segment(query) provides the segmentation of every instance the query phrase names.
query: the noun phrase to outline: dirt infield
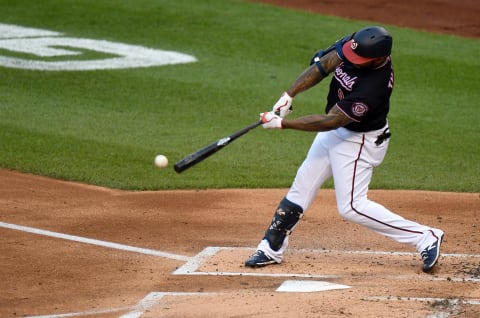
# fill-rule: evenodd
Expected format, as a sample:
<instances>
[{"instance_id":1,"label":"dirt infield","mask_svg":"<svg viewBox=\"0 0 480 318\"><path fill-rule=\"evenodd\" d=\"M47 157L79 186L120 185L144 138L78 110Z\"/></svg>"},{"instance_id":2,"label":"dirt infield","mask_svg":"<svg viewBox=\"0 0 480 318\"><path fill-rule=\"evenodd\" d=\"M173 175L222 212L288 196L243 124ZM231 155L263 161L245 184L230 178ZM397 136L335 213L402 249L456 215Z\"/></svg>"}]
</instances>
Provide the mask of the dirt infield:
<instances>
[{"instance_id":1,"label":"dirt infield","mask_svg":"<svg viewBox=\"0 0 480 318\"><path fill-rule=\"evenodd\" d=\"M62 181L0 169L0 317L124 317L409 317L480 317L480 194L371 190L370 197L409 219L443 229L446 235L439 264L433 274L422 274L420 257L412 250L341 219L336 210L333 190L323 190L295 231L284 263L257 270L245 268L243 262L256 245L286 189L250 190L243 189L187 191L127 192ZM410 0L401 2L409 12L389 9L385 15L376 13L392 5L381 1L365 0L370 11L365 13L355 5L362 1L351 1L355 18L368 19L381 16L399 25L479 37L478 6L475 0L440 1L428 2L449 7L447 14ZM324 13L342 15L346 10L336 11L348 1L330 1ZM430 20L423 19L417 8L428 10ZM312 11L314 1L298 0L295 5L310 3Z\"/></svg>"},{"instance_id":2,"label":"dirt infield","mask_svg":"<svg viewBox=\"0 0 480 318\"><path fill-rule=\"evenodd\" d=\"M372 21L432 32L464 36L465 37L480 38L480 6L477 0L437 0L433 1L411 0L394 1L376 0L340 0L330 1L308 0L256 0L259 2L263 2L335 16L345 17L356 20Z\"/></svg>"},{"instance_id":3,"label":"dirt infield","mask_svg":"<svg viewBox=\"0 0 480 318\"><path fill-rule=\"evenodd\" d=\"M285 189L252 190L125 192L0 170L0 188L1 278L0 317L34 316L59 317L64 314L82 317L136 317L135 313L148 317L423 317L435 313L451 313L451 317L477 317L480 313L480 242L478 218L479 195L430 192L372 191L370 196L409 218L444 229L446 233L442 259L433 276L421 273L419 256L407 248L340 219L336 211L333 190L322 191L312 208L300 224L291 241L291 247L283 264L255 270L245 268L242 263L252 251L272 214L277 202L285 193ZM327 283L351 287L330 291L299 293L276 292L278 287L290 280Z\"/></svg>"}]
</instances>

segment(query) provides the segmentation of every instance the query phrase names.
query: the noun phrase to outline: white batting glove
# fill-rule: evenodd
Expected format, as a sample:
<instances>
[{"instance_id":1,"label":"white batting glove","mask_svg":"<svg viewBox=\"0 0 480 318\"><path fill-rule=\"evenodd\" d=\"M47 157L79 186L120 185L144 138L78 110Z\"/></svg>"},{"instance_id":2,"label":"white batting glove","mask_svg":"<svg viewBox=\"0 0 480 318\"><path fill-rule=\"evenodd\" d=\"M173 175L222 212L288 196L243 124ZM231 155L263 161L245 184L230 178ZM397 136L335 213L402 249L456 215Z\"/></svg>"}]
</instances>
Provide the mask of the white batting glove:
<instances>
[{"instance_id":1,"label":"white batting glove","mask_svg":"<svg viewBox=\"0 0 480 318\"><path fill-rule=\"evenodd\" d=\"M276 114L272 112L265 112L260 114L260 120L261 120L263 124L262 123L263 128L268 129L282 129L282 122L283 118Z\"/></svg>"},{"instance_id":2,"label":"white batting glove","mask_svg":"<svg viewBox=\"0 0 480 318\"><path fill-rule=\"evenodd\" d=\"M292 106L293 98L289 96L285 91L280 98L273 107L271 111L282 118L294 111L293 110Z\"/></svg>"}]
</instances>

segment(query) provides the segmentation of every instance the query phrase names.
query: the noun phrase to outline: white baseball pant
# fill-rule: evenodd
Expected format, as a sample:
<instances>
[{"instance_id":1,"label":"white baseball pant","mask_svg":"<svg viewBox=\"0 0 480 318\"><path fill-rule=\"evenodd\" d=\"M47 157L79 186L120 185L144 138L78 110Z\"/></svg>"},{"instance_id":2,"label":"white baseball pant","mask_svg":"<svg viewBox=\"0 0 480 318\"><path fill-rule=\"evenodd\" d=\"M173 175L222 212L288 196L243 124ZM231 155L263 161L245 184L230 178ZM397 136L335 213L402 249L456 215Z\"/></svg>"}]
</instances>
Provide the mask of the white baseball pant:
<instances>
[{"instance_id":1,"label":"white baseball pant","mask_svg":"<svg viewBox=\"0 0 480 318\"><path fill-rule=\"evenodd\" d=\"M333 176L338 210L341 216L348 220L366 227L395 241L413 246L420 252L443 235L441 230L428 227L406 219L392 212L383 206L368 199L367 194L374 167L380 165L386 154L389 142L388 138L379 145L375 143L378 136L384 132L387 126L379 130L368 132L355 132L344 128L318 133L311 146L306 158L298 170L294 181L286 197L290 201L302 207L305 214L320 188L327 179ZM288 245L288 235L279 251L272 250L266 240L261 241L257 247L278 262L282 261L284 252Z\"/></svg>"}]
</instances>

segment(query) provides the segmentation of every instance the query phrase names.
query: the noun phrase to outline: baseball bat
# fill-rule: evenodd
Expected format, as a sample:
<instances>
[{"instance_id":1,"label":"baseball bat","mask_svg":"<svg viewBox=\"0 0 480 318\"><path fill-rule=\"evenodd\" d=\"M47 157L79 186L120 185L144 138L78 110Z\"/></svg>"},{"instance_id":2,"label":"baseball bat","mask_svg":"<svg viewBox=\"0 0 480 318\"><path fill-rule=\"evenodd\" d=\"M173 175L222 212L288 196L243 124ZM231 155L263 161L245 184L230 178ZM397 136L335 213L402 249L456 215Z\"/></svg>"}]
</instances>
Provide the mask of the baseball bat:
<instances>
[{"instance_id":1,"label":"baseball bat","mask_svg":"<svg viewBox=\"0 0 480 318\"><path fill-rule=\"evenodd\" d=\"M187 156L174 164L174 169L178 174L197 164L204 160L225 147L240 137L246 134L246 133L262 124L262 121L258 121L226 137L222 138L215 142L210 144Z\"/></svg>"}]
</instances>

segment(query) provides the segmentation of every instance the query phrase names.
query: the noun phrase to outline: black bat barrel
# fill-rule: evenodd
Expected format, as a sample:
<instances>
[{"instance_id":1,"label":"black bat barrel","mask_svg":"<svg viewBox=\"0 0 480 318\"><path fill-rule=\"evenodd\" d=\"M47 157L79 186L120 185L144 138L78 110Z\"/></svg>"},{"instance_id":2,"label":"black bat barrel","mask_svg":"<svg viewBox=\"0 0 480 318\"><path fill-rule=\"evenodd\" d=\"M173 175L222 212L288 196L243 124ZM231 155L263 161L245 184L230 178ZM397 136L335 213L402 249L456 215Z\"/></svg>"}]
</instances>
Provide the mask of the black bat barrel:
<instances>
[{"instance_id":1,"label":"black bat barrel","mask_svg":"<svg viewBox=\"0 0 480 318\"><path fill-rule=\"evenodd\" d=\"M174 164L174 169L178 174L184 171L202 161L220 150L232 142L236 139L262 124L262 122L258 121L238 131L231 135L221 139L187 156Z\"/></svg>"}]
</instances>

